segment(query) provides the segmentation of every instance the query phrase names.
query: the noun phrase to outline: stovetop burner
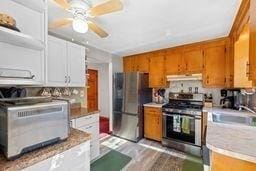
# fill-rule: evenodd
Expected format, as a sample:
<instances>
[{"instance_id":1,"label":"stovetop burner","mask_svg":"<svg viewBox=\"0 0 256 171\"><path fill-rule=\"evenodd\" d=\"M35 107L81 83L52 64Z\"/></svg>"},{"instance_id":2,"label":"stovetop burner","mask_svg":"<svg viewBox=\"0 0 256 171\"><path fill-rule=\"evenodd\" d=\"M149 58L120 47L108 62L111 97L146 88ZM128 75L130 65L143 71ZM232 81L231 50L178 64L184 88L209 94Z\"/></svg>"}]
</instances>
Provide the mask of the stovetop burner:
<instances>
[{"instance_id":1,"label":"stovetop burner","mask_svg":"<svg viewBox=\"0 0 256 171\"><path fill-rule=\"evenodd\" d=\"M169 103L163 106L163 109L171 109L169 108L176 109L189 109L198 110L202 110L203 106L203 100L204 96L203 94L199 94L183 93L170 93L169 96Z\"/></svg>"}]
</instances>

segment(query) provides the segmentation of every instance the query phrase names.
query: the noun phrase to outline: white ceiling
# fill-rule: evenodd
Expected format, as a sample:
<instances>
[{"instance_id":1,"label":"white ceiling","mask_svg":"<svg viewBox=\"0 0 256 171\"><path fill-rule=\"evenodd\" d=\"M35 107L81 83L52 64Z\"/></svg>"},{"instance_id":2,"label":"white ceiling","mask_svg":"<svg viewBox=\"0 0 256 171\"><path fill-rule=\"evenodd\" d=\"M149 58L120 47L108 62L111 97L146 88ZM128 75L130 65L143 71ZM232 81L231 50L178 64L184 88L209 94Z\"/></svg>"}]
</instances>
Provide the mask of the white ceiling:
<instances>
[{"instance_id":1,"label":"white ceiling","mask_svg":"<svg viewBox=\"0 0 256 171\"><path fill-rule=\"evenodd\" d=\"M91 32L84 34L75 33L70 26L54 30L54 33L59 34L68 38L72 38L82 43L86 43L97 48L120 56L124 56L159 49L175 46L183 44L223 37L228 35L241 2L241 0L122 0L124 7L124 11L112 13L93 19L97 23L109 33L109 37L103 39ZM56 5L53 0L49 0L49 22L55 19L71 16L69 13L63 10ZM104 2L104 0L90 0L91 5Z\"/></svg>"}]
</instances>

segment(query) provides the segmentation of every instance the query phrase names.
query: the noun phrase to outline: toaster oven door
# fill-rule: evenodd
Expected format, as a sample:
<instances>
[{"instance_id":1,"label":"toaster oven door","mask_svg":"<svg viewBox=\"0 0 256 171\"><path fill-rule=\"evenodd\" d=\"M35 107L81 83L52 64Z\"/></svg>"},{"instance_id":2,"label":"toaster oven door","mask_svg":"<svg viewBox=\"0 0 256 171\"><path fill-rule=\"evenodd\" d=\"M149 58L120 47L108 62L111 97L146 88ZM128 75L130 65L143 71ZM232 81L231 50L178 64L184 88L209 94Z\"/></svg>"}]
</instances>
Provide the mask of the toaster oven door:
<instances>
[{"instance_id":1,"label":"toaster oven door","mask_svg":"<svg viewBox=\"0 0 256 171\"><path fill-rule=\"evenodd\" d=\"M7 158L9 158L34 149L40 147L44 146L57 141L65 139L68 137L69 127L69 111L68 102L61 101L59 102L44 103L40 104L20 107L15 107L8 109L8 122L7 126L8 132L7 138L8 136L7 154Z\"/></svg>"}]
</instances>

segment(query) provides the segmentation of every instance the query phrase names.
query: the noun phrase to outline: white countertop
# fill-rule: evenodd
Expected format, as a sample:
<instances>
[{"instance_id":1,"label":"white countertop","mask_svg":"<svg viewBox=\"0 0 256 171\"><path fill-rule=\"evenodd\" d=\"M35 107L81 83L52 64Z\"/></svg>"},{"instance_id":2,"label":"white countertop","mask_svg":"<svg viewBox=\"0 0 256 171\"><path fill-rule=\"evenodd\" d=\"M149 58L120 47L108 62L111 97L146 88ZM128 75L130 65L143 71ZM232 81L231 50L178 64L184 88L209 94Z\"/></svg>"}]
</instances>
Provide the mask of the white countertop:
<instances>
[{"instance_id":1,"label":"white countertop","mask_svg":"<svg viewBox=\"0 0 256 171\"><path fill-rule=\"evenodd\" d=\"M145 104L142 106L147 107L151 107L162 108L163 105L165 105L165 103L161 104L156 103L152 102L150 103Z\"/></svg>"},{"instance_id":2,"label":"white countertop","mask_svg":"<svg viewBox=\"0 0 256 171\"><path fill-rule=\"evenodd\" d=\"M207 133L206 138L206 146L211 150L215 152L235 158L251 162L256 163L256 127L247 126L234 124L226 124L213 122L211 118L212 113L222 113L226 114L243 116L246 115L252 115L251 113L245 112L236 111L228 109L214 108L210 109L204 108L203 110L208 113Z\"/></svg>"}]
</instances>

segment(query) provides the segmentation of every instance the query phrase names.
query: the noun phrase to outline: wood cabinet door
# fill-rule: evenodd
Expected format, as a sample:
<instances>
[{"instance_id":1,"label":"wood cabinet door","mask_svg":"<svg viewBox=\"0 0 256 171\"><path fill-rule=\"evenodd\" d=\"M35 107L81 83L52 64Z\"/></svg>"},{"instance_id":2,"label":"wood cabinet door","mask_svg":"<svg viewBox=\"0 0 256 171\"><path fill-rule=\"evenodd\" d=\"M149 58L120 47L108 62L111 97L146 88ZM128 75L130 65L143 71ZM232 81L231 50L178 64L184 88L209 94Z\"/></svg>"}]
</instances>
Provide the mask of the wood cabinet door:
<instances>
[{"instance_id":1,"label":"wood cabinet door","mask_svg":"<svg viewBox=\"0 0 256 171\"><path fill-rule=\"evenodd\" d=\"M147 107L145 107L144 112L144 136L147 138L152 139L157 141L161 141L162 139L162 115L161 108Z\"/></svg>"},{"instance_id":2,"label":"wood cabinet door","mask_svg":"<svg viewBox=\"0 0 256 171\"><path fill-rule=\"evenodd\" d=\"M172 50L167 50L165 60L165 69L166 75L168 75L179 74L182 70L183 66L182 68L182 51L181 49L177 50L176 50L170 49Z\"/></svg>"},{"instance_id":3,"label":"wood cabinet door","mask_svg":"<svg viewBox=\"0 0 256 171\"><path fill-rule=\"evenodd\" d=\"M200 47L192 49L184 50L183 56L183 60L185 65L185 74L201 73L203 69L203 51Z\"/></svg>"},{"instance_id":4,"label":"wood cabinet door","mask_svg":"<svg viewBox=\"0 0 256 171\"><path fill-rule=\"evenodd\" d=\"M246 161L220 154L221 153L212 152L211 155L212 164L211 165L211 170L214 171L255 171L256 169L256 164L251 162Z\"/></svg>"},{"instance_id":5,"label":"wood cabinet door","mask_svg":"<svg viewBox=\"0 0 256 171\"><path fill-rule=\"evenodd\" d=\"M166 81L164 67L164 55L165 55L164 51L159 51L157 52L153 52L151 56L150 55L149 70L149 83L151 88L155 88L164 87L166 86Z\"/></svg>"},{"instance_id":6,"label":"wood cabinet door","mask_svg":"<svg viewBox=\"0 0 256 171\"><path fill-rule=\"evenodd\" d=\"M248 25L245 25L244 29L238 39L234 44L234 87L237 88L252 88L252 81L249 80L249 29Z\"/></svg>"},{"instance_id":7,"label":"wood cabinet door","mask_svg":"<svg viewBox=\"0 0 256 171\"><path fill-rule=\"evenodd\" d=\"M124 57L123 60L123 68L124 72L133 72L135 70L134 65L134 56L127 56L129 57Z\"/></svg>"},{"instance_id":8,"label":"wood cabinet door","mask_svg":"<svg viewBox=\"0 0 256 171\"><path fill-rule=\"evenodd\" d=\"M146 53L148 54L141 54L136 56L135 59L135 63L136 71L147 73L149 72L149 59L150 53Z\"/></svg>"},{"instance_id":9,"label":"wood cabinet door","mask_svg":"<svg viewBox=\"0 0 256 171\"><path fill-rule=\"evenodd\" d=\"M250 30L250 43L249 47L250 49L249 54L250 72L250 77L254 82L255 87L256 85L256 45L255 47L256 41L256 1L251 0L250 3L250 8L249 12L250 18L249 24Z\"/></svg>"},{"instance_id":10,"label":"wood cabinet door","mask_svg":"<svg viewBox=\"0 0 256 171\"><path fill-rule=\"evenodd\" d=\"M144 116L144 136L145 138L154 139L154 138L155 132L154 134L155 128L154 129L155 122L154 115L153 115L149 113L145 113Z\"/></svg>"},{"instance_id":11,"label":"wood cabinet door","mask_svg":"<svg viewBox=\"0 0 256 171\"><path fill-rule=\"evenodd\" d=\"M204 73L204 79L203 81L204 87L225 87L226 83L226 45L221 45L219 46L211 47L204 49Z\"/></svg>"}]
</instances>

